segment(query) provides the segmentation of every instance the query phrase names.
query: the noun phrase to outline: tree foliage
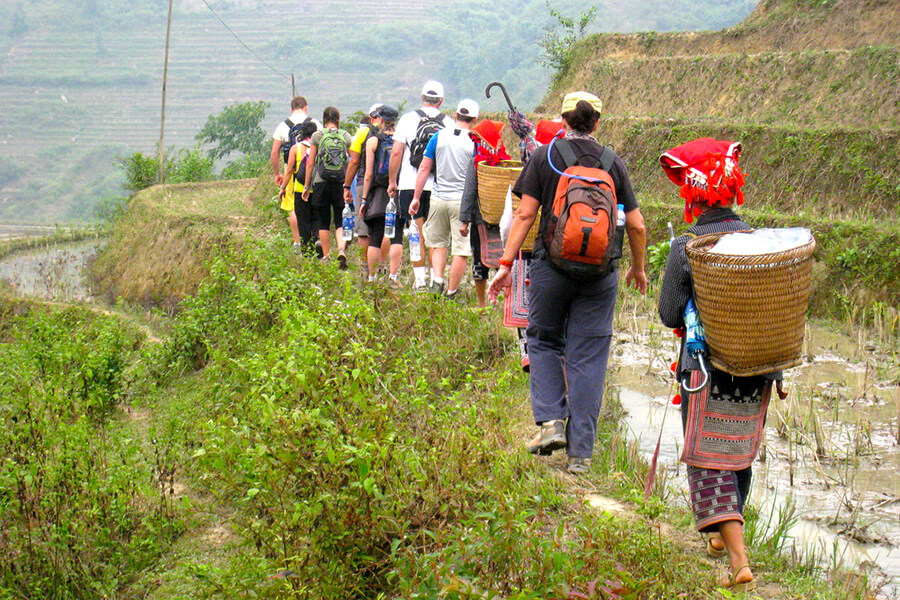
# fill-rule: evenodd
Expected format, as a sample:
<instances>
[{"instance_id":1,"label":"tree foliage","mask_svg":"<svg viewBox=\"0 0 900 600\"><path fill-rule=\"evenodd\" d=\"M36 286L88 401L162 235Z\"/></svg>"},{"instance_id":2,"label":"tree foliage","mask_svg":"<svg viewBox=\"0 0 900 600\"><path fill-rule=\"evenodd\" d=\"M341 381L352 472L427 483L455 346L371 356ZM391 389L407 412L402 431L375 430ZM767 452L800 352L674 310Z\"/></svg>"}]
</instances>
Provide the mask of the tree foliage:
<instances>
[{"instance_id":1,"label":"tree foliage","mask_svg":"<svg viewBox=\"0 0 900 600\"><path fill-rule=\"evenodd\" d=\"M570 65L576 43L585 37L587 27L597 18L597 6L593 6L587 10L581 12L575 17L566 16L559 10L552 7L549 1L545 3L556 24L546 27L544 35L540 38L538 43L542 50L540 62L546 66L555 70L558 75L566 72Z\"/></svg>"},{"instance_id":2,"label":"tree foliage","mask_svg":"<svg viewBox=\"0 0 900 600\"><path fill-rule=\"evenodd\" d=\"M204 126L197 135L196 139L203 144L210 144L215 146L208 151L211 158L215 160L225 157L234 152L243 155L266 154L266 135L260 124L264 117L271 103L262 101L241 103L225 107L221 113L209 116Z\"/></svg>"}]
</instances>

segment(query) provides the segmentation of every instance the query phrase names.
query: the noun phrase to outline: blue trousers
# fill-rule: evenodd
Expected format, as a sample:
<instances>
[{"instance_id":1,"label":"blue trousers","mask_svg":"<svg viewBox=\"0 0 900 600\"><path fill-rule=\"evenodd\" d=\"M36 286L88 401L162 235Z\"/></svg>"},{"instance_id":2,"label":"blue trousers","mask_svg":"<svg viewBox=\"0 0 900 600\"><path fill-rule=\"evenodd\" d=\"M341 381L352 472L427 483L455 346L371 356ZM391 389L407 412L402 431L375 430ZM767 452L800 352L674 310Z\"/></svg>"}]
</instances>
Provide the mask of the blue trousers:
<instances>
[{"instance_id":1,"label":"blue trousers","mask_svg":"<svg viewBox=\"0 0 900 600\"><path fill-rule=\"evenodd\" d=\"M588 458L592 456L605 381L618 283L618 272L614 271L598 280L585 282L574 279L556 270L544 259L533 259L529 269L529 323L526 333L530 363L530 389L533 415L536 423L567 418L567 453L569 457Z\"/></svg>"}]
</instances>

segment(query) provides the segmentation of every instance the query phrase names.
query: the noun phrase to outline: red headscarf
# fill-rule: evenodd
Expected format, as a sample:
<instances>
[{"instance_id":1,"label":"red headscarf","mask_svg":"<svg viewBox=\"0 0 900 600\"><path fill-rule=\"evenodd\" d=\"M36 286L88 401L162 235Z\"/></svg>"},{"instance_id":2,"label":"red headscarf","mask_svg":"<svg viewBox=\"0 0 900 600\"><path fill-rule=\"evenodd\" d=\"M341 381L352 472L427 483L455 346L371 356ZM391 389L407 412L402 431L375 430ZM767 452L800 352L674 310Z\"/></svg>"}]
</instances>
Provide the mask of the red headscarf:
<instances>
[{"instance_id":1,"label":"red headscarf","mask_svg":"<svg viewBox=\"0 0 900 600\"><path fill-rule=\"evenodd\" d=\"M510 160L510 156L507 152L501 137L501 133L504 123L500 121L493 121L485 119L476 124L472 129L473 134L472 137L476 144L475 165L483 161L490 165L496 165L501 161L506 160Z\"/></svg>"},{"instance_id":2,"label":"red headscarf","mask_svg":"<svg viewBox=\"0 0 900 600\"><path fill-rule=\"evenodd\" d=\"M695 216L701 214L700 205L714 206L718 203L725 207L734 199L738 205L743 204L743 194L741 188L745 182L738 164L741 152L741 142L722 141L711 138L700 138L676 147L660 155L661 166L671 181L681 187L681 197L685 199L685 222L692 223Z\"/></svg>"},{"instance_id":3,"label":"red headscarf","mask_svg":"<svg viewBox=\"0 0 900 600\"><path fill-rule=\"evenodd\" d=\"M542 120L536 125L535 138L539 143L544 145L549 143L563 127L561 121Z\"/></svg>"}]
</instances>

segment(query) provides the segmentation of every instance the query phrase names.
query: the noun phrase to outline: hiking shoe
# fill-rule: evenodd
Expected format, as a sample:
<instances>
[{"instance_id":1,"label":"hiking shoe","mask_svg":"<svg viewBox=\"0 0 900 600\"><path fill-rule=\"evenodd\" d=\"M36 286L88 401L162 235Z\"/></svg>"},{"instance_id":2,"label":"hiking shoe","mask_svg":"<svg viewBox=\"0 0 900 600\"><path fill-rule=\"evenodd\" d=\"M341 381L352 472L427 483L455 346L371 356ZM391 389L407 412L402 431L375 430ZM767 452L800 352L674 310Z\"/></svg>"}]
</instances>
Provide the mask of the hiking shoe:
<instances>
[{"instance_id":1,"label":"hiking shoe","mask_svg":"<svg viewBox=\"0 0 900 600\"><path fill-rule=\"evenodd\" d=\"M461 302L463 298L462 297L461 291L462 290L458 289L452 292L447 292L444 296L445 299L457 302Z\"/></svg>"},{"instance_id":2,"label":"hiking shoe","mask_svg":"<svg viewBox=\"0 0 900 600\"><path fill-rule=\"evenodd\" d=\"M402 284L400 282L398 278L395 278L389 277L388 285L390 289L394 290L398 290L402 288Z\"/></svg>"},{"instance_id":3,"label":"hiking shoe","mask_svg":"<svg viewBox=\"0 0 900 600\"><path fill-rule=\"evenodd\" d=\"M339 268L341 270L347 270L348 268L347 258L344 252L340 251L338 256Z\"/></svg>"},{"instance_id":4,"label":"hiking shoe","mask_svg":"<svg viewBox=\"0 0 900 600\"><path fill-rule=\"evenodd\" d=\"M303 248L303 244L299 242L295 243L294 242L291 249L295 252L301 252Z\"/></svg>"},{"instance_id":5,"label":"hiking shoe","mask_svg":"<svg viewBox=\"0 0 900 600\"><path fill-rule=\"evenodd\" d=\"M444 281L439 283L432 281L429 289L435 296L439 296L443 295L444 290L445 286Z\"/></svg>"},{"instance_id":6,"label":"hiking shoe","mask_svg":"<svg viewBox=\"0 0 900 600\"><path fill-rule=\"evenodd\" d=\"M568 460L566 470L570 473L576 475L583 475L588 473L591 465L591 459L587 458L569 457Z\"/></svg>"},{"instance_id":7,"label":"hiking shoe","mask_svg":"<svg viewBox=\"0 0 900 600\"><path fill-rule=\"evenodd\" d=\"M567 443L565 431L566 427L564 420L547 421L540 425L540 433L527 444L526 448L531 454L544 455L550 455L554 450L566 447Z\"/></svg>"},{"instance_id":8,"label":"hiking shoe","mask_svg":"<svg viewBox=\"0 0 900 600\"><path fill-rule=\"evenodd\" d=\"M317 240L315 243L315 251L318 258L321 259L324 257L324 252L322 246L321 241Z\"/></svg>"}]
</instances>

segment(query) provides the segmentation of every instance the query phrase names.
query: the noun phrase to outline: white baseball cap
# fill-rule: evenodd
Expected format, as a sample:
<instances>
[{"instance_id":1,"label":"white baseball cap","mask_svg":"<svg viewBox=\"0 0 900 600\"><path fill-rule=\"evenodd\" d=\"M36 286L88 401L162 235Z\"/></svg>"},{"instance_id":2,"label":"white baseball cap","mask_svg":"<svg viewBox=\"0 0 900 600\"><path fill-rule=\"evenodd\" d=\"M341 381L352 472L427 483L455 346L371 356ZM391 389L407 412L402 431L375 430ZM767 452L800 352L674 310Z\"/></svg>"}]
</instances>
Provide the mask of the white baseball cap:
<instances>
[{"instance_id":1,"label":"white baseball cap","mask_svg":"<svg viewBox=\"0 0 900 600\"><path fill-rule=\"evenodd\" d=\"M477 102L472 99L467 98L460 101L457 107L457 113L462 116L466 117L477 118L479 114L479 106Z\"/></svg>"},{"instance_id":2,"label":"white baseball cap","mask_svg":"<svg viewBox=\"0 0 900 600\"><path fill-rule=\"evenodd\" d=\"M370 117L372 116L376 116L376 115L378 111L383 105L382 103L374 103L370 108L367 113Z\"/></svg>"},{"instance_id":3,"label":"white baseball cap","mask_svg":"<svg viewBox=\"0 0 900 600\"><path fill-rule=\"evenodd\" d=\"M422 89L422 96L444 99L444 89L442 84L435 80L430 80L425 83Z\"/></svg>"}]
</instances>

